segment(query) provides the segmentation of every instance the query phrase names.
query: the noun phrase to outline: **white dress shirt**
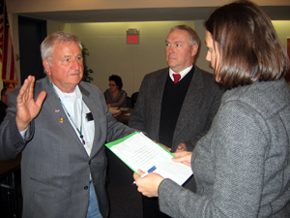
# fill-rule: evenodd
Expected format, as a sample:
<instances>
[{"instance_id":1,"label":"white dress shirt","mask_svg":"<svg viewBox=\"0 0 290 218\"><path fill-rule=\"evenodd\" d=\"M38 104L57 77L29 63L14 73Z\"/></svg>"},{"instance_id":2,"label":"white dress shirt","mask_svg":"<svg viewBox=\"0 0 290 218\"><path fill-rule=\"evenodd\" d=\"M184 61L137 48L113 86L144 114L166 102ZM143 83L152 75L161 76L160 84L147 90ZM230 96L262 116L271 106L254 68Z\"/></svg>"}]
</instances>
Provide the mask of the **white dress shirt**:
<instances>
[{"instance_id":1,"label":"white dress shirt","mask_svg":"<svg viewBox=\"0 0 290 218\"><path fill-rule=\"evenodd\" d=\"M76 126L80 131L81 121L82 119L82 132L83 138L85 142L84 147L85 148L88 155L90 156L94 139L95 125L93 120L89 121L87 120L86 115L86 114L91 112L82 99L82 95L80 91L78 86L76 86L74 91L71 93L64 93L59 90L55 85L53 85L61 101L63 106L65 107L65 111L69 120L81 142L82 142L82 140L79 133L75 127ZM67 113L67 111L70 115L71 119L69 117ZM75 125L73 123L74 121Z\"/></svg>"},{"instance_id":2,"label":"white dress shirt","mask_svg":"<svg viewBox=\"0 0 290 218\"><path fill-rule=\"evenodd\" d=\"M88 155L89 156L90 156L94 139L95 125L93 120L89 121L87 120L86 115L86 114L91 112L84 102L82 100L82 95L80 91L78 86L76 86L74 91L71 93L65 93L61 92L53 83L54 90L55 90L57 95L60 99L64 110L67 116L67 117L80 140L82 144L83 144L82 140L78 131L75 127L76 126L80 131L80 123L82 119L82 133L85 144L83 145ZM25 130L20 132L20 133L24 139L25 135L25 134L29 127L29 125ZM70 118L67 113L67 111L70 115ZM83 110L82 112L82 108L83 106ZM74 121L75 125L73 123Z\"/></svg>"},{"instance_id":3,"label":"white dress shirt","mask_svg":"<svg viewBox=\"0 0 290 218\"><path fill-rule=\"evenodd\" d=\"M181 75L181 79L180 77L179 81L183 79L190 71L192 69L193 65L189 66L189 67L185 69L178 73ZM174 80L173 74L177 74L170 68L169 69L169 75L172 80L173 82Z\"/></svg>"}]
</instances>

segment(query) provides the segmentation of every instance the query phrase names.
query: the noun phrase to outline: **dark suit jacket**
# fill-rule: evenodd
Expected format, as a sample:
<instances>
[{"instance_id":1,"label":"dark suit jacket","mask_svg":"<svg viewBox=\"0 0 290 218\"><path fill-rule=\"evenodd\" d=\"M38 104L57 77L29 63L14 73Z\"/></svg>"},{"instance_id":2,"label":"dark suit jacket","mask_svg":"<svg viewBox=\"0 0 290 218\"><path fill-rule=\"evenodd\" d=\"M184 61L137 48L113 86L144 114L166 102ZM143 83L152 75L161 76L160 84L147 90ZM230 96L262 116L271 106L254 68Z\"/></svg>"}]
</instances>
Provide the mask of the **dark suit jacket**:
<instances>
[{"instance_id":1,"label":"dark suit jacket","mask_svg":"<svg viewBox=\"0 0 290 218\"><path fill-rule=\"evenodd\" d=\"M182 106L176 126L173 138L172 151L175 151L178 145L183 142L187 145L188 150L192 151L196 143L209 129L213 119L219 107L221 97L224 91L214 80L213 75L201 70L195 66L195 70ZM130 116L129 125L131 127L147 133L149 137L159 142L159 133L161 106L164 88L169 71L169 67L146 75L144 78L141 85L137 101L134 110Z\"/></svg>"},{"instance_id":2,"label":"dark suit jacket","mask_svg":"<svg viewBox=\"0 0 290 218\"><path fill-rule=\"evenodd\" d=\"M83 100L91 111L94 119L95 127L95 136L90 157L87 155L86 151L75 132L52 87L47 77L36 82L35 89L35 98L42 91L46 91L47 95L39 114L31 123L24 140L18 130L15 122L16 102L16 98L18 91L11 92L11 98L9 94L9 106L6 117L0 128L1 134L0 155L0 159L10 159L14 157L22 151L21 169L23 198L23 217L42 217L69 218L74 217L85 218L87 213L89 194L89 178L91 173L98 201L100 210L103 217L107 217L109 209L108 204L108 200L105 188L107 159L105 155L104 142L114 140L134 132L131 129L116 121L107 108L102 91L92 84L82 82L78 85L82 93ZM59 121L63 118L63 122Z\"/></svg>"}]
</instances>

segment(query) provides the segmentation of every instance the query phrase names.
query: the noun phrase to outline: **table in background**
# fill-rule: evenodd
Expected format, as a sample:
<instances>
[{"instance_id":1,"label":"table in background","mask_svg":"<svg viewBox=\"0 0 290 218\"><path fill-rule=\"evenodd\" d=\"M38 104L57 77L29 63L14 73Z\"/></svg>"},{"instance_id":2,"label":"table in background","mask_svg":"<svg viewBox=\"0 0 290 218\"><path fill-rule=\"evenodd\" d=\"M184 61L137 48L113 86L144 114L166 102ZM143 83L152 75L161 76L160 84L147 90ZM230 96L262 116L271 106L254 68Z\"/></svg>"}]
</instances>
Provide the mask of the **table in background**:
<instances>
[{"instance_id":1,"label":"table in background","mask_svg":"<svg viewBox=\"0 0 290 218\"><path fill-rule=\"evenodd\" d=\"M1 161L0 159L0 179L2 179L6 177L8 175L14 172L20 168L21 155L19 155L14 159L5 161Z\"/></svg>"},{"instance_id":2,"label":"table in background","mask_svg":"<svg viewBox=\"0 0 290 218\"><path fill-rule=\"evenodd\" d=\"M0 186L1 188L5 188L7 191L7 201L5 201L7 204L8 208L7 208L13 215L13 217L21 217L20 213L22 212L18 210L19 205L17 195L17 190L15 178L15 172L19 170L20 168L21 155L19 155L14 159L6 161L0 161ZM4 204L4 202L1 202L2 207ZM3 200L1 196L1 201ZM1 193L2 195L2 191L1 189Z\"/></svg>"},{"instance_id":3,"label":"table in background","mask_svg":"<svg viewBox=\"0 0 290 218\"><path fill-rule=\"evenodd\" d=\"M110 218L115 218L124 217L129 218L142 217L142 207L141 194L136 190L136 186L132 185L133 179L133 171L124 163L113 153L106 147L106 153L108 160L108 165L107 172L108 178L107 191L109 196L110 208ZM115 116L116 120L123 123L127 125L130 117L127 113L131 114L134 108L130 108L126 111L122 111L119 115Z\"/></svg>"},{"instance_id":4,"label":"table in background","mask_svg":"<svg viewBox=\"0 0 290 218\"><path fill-rule=\"evenodd\" d=\"M121 111L121 113L119 115L115 116L116 120L123 123L127 125L129 121L130 115L133 111L133 108L129 108L129 109L125 111Z\"/></svg>"}]
</instances>

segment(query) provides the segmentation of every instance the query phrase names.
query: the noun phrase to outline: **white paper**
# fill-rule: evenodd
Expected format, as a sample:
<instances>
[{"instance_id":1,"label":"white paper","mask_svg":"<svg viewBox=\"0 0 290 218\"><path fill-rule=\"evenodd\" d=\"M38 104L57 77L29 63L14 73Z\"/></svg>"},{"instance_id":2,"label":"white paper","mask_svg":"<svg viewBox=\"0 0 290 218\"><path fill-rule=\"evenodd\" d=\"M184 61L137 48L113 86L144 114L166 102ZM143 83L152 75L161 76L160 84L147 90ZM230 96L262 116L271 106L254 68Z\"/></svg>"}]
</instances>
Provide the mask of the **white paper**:
<instances>
[{"instance_id":1,"label":"white paper","mask_svg":"<svg viewBox=\"0 0 290 218\"><path fill-rule=\"evenodd\" d=\"M110 147L111 151L115 154L136 172L139 168L146 173L151 167L156 166L156 170L153 172L159 174L165 178L169 178L177 183L177 184L182 185L192 174L191 167L185 165L181 163L176 163L171 160L173 157L170 153L166 151L159 145L141 133L136 133L136 134L121 142Z\"/></svg>"}]
</instances>

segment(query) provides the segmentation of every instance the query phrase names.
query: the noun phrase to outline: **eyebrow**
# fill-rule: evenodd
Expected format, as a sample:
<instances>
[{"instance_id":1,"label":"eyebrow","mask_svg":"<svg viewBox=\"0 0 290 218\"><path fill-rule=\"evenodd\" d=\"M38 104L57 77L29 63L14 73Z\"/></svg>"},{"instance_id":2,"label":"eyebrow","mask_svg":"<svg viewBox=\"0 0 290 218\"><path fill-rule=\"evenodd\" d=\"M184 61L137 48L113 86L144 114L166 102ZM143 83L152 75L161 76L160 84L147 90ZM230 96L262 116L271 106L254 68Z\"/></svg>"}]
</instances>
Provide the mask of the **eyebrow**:
<instances>
[{"instance_id":1,"label":"eyebrow","mask_svg":"<svg viewBox=\"0 0 290 218\"><path fill-rule=\"evenodd\" d=\"M64 55L63 57L65 58L72 57L74 56L70 55ZM78 57L81 56L82 58L82 54L79 54L74 57Z\"/></svg>"},{"instance_id":2,"label":"eyebrow","mask_svg":"<svg viewBox=\"0 0 290 218\"><path fill-rule=\"evenodd\" d=\"M170 44L183 43L181 41L175 41ZM166 43L171 43L169 41L165 40Z\"/></svg>"}]
</instances>

